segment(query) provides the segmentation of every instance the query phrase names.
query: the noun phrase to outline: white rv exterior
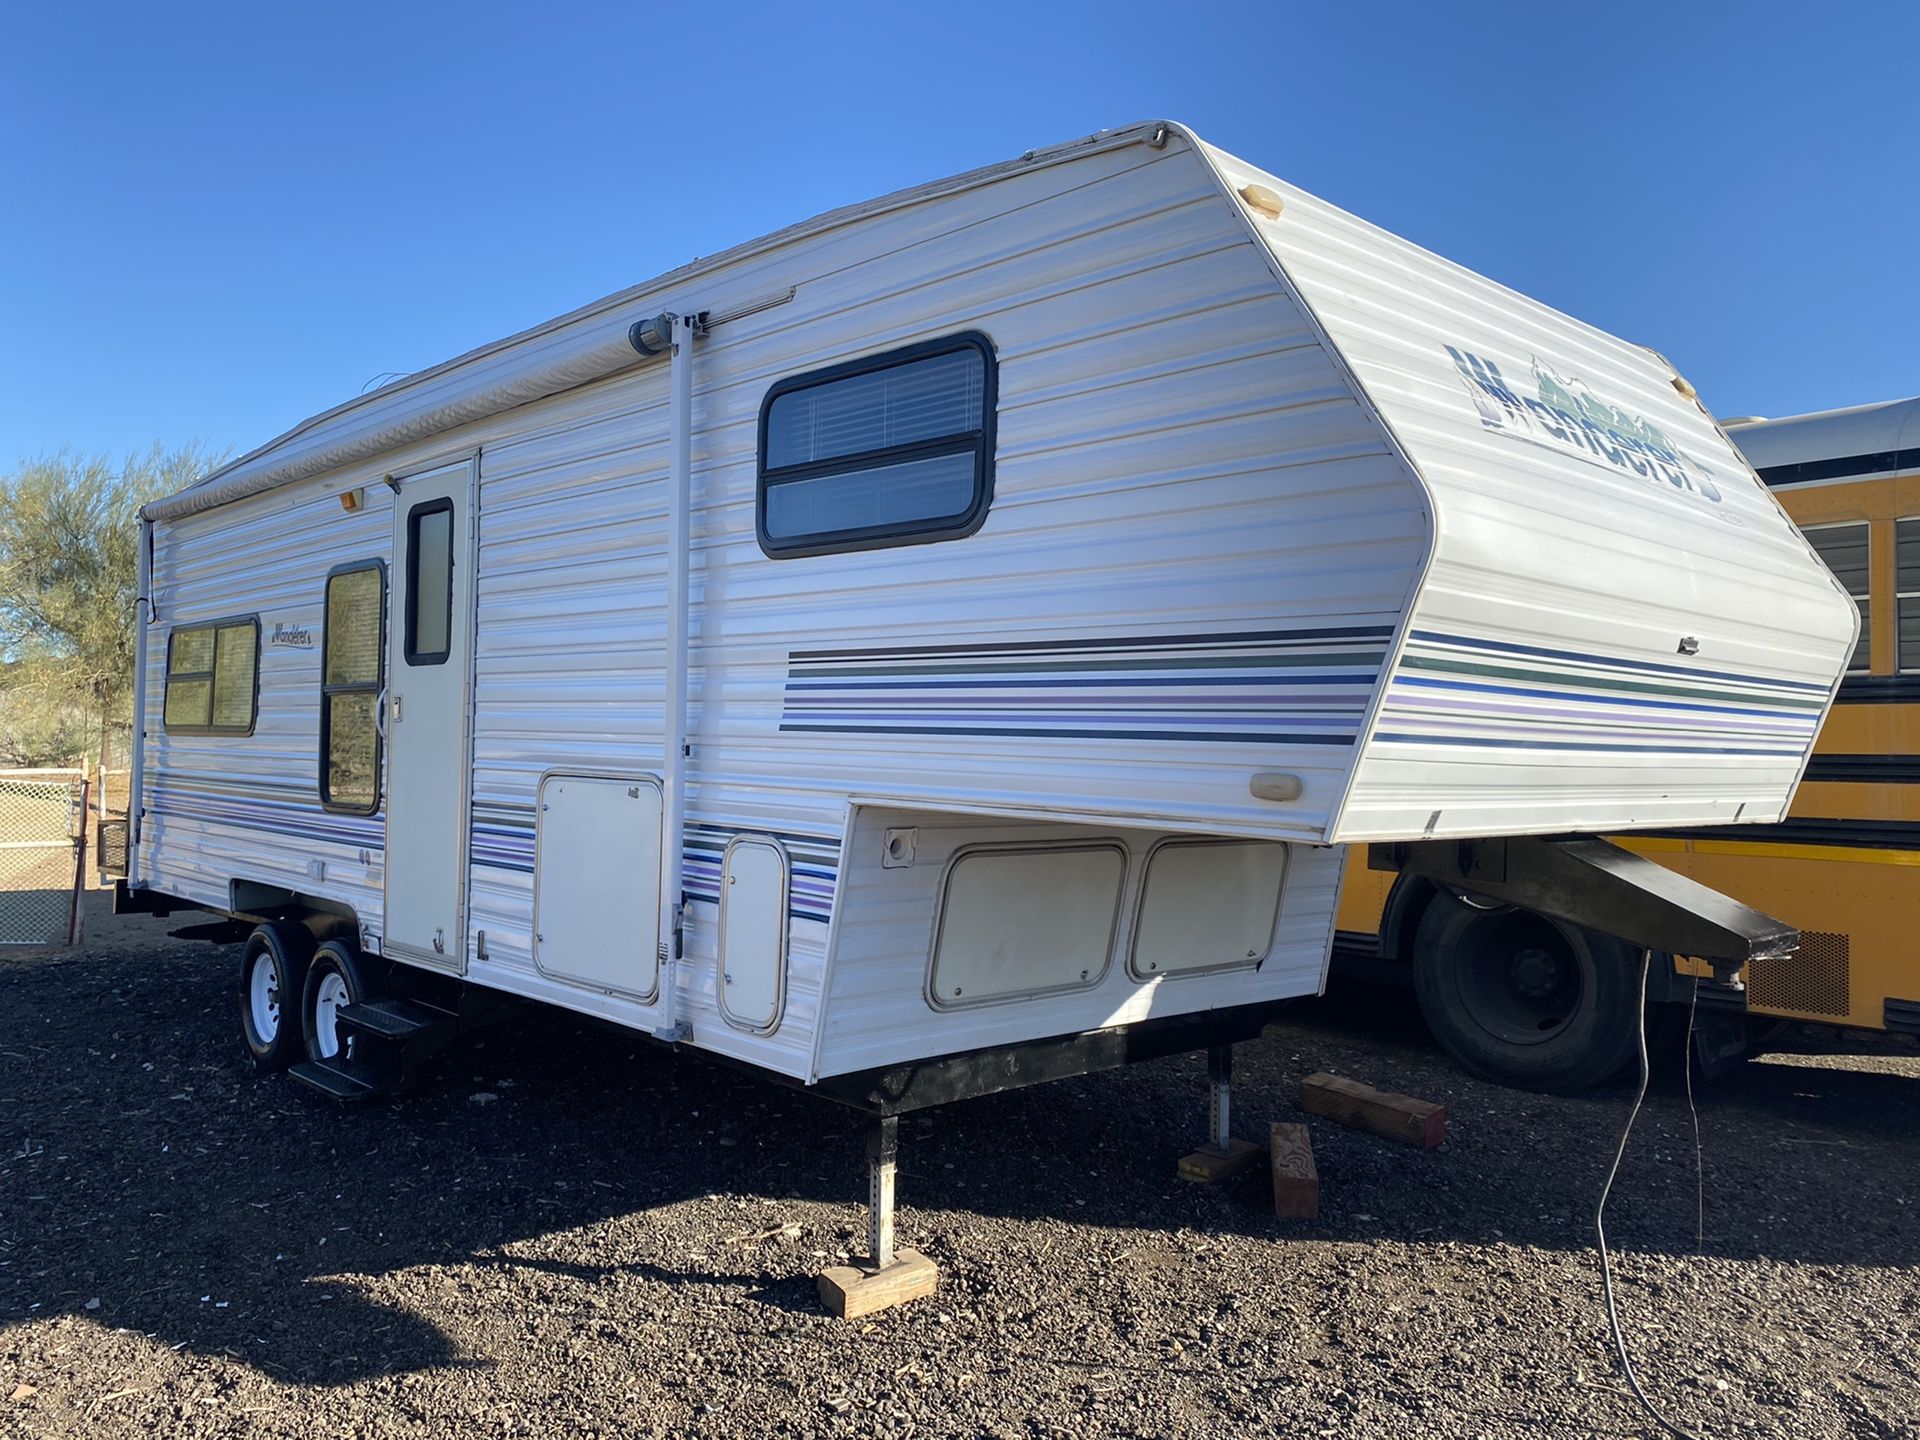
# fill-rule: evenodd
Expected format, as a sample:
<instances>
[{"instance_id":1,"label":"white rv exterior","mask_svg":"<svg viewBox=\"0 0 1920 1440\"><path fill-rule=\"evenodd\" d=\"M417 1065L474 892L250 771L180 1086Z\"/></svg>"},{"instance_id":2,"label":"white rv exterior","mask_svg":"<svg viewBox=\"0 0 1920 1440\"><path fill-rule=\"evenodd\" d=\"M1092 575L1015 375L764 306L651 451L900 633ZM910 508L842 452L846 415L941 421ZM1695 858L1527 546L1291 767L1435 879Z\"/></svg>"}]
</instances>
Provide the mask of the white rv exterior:
<instances>
[{"instance_id":1,"label":"white rv exterior","mask_svg":"<svg viewBox=\"0 0 1920 1440\"><path fill-rule=\"evenodd\" d=\"M336 408L147 510L151 538L132 887L227 912L316 905L348 917L362 951L644 1029L802 1081L1317 992L1324 976L1345 842L1773 821L1784 813L1853 644L1857 611L1667 362L1450 264L1161 123L1101 135L814 220L695 264ZM323 805L321 735L329 575L374 567L384 594L384 653L337 713L380 715L385 730L369 804ZM256 710L244 728L166 723L201 703L241 708L237 677L179 668L209 625L258 623ZM887 516L958 478L960 454L985 458L945 531L886 537ZM921 355L941 407L982 417L929 430L896 380ZM869 533L809 547L806 516L866 504ZM907 441L839 452L839 423ZM868 489L821 502L849 455ZM770 411L785 393L813 396L805 426ZM642 355L629 329L666 316L646 334L674 353Z\"/></svg>"}]
</instances>

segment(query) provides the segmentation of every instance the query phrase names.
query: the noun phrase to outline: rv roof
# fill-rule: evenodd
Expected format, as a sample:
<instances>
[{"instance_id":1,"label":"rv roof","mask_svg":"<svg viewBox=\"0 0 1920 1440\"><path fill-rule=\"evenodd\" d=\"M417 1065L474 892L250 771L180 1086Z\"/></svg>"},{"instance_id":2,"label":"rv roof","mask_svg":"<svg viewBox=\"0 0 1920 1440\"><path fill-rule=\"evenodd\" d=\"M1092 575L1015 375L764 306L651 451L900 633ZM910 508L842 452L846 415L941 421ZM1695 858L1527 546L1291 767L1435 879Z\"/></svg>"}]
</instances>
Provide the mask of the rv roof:
<instances>
[{"instance_id":1,"label":"rv roof","mask_svg":"<svg viewBox=\"0 0 1920 1440\"><path fill-rule=\"evenodd\" d=\"M1191 132L1171 122L1151 121L1028 152L1016 158L828 212L690 263L526 330L475 349L321 412L141 512L148 519L165 520L201 511L303 479L443 430L598 379L644 361L626 341L627 324L673 306L680 287L718 268L773 247L896 208L983 185L1011 173L1051 165L1095 150L1141 143L1161 143L1170 132L1193 140ZM607 319L623 311L615 325Z\"/></svg>"},{"instance_id":2,"label":"rv roof","mask_svg":"<svg viewBox=\"0 0 1920 1440\"><path fill-rule=\"evenodd\" d=\"M1756 470L1772 483L1831 479L1920 468L1920 397L1904 399L1730 425L1727 432Z\"/></svg>"}]
</instances>

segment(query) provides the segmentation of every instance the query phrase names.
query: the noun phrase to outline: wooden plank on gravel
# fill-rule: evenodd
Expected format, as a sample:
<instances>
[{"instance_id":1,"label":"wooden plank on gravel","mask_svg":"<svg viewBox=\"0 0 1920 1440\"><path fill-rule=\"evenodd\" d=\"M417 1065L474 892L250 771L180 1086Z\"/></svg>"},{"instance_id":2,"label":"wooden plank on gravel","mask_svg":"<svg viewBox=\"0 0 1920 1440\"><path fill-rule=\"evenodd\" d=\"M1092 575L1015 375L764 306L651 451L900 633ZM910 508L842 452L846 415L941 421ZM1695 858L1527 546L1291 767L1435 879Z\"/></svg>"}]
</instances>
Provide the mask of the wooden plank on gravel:
<instances>
[{"instance_id":1,"label":"wooden plank on gravel","mask_svg":"<svg viewBox=\"0 0 1920 1440\"><path fill-rule=\"evenodd\" d=\"M933 1262L918 1252L903 1247L895 1252L895 1262L877 1271L865 1265L830 1268L818 1277L818 1290L824 1304L833 1315L850 1320L935 1293L939 1271Z\"/></svg>"},{"instance_id":2,"label":"wooden plank on gravel","mask_svg":"<svg viewBox=\"0 0 1920 1440\"><path fill-rule=\"evenodd\" d=\"M1317 1173L1308 1126L1299 1123L1275 1122L1270 1125L1269 1145L1275 1212L1279 1218L1317 1219L1319 1215L1319 1197Z\"/></svg>"},{"instance_id":3,"label":"wooden plank on gravel","mask_svg":"<svg viewBox=\"0 0 1920 1440\"><path fill-rule=\"evenodd\" d=\"M1251 1165L1262 1153L1258 1144L1237 1138L1230 1138L1224 1150L1206 1146L1180 1159L1176 1165L1179 1178L1198 1184L1215 1184L1232 1177Z\"/></svg>"},{"instance_id":4,"label":"wooden plank on gravel","mask_svg":"<svg viewBox=\"0 0 1920 1440\"><path fill-rule=\"evenodd\" d=\"M1401 1094L1381 1091L1357 1081L1326 1073L1316 1073L1302 1081L1299 1104L1308 1113L1367 1130L1393 1140L1430 1149L1445 1142L1445 1107Z\"/></svg>"}]
</instances>

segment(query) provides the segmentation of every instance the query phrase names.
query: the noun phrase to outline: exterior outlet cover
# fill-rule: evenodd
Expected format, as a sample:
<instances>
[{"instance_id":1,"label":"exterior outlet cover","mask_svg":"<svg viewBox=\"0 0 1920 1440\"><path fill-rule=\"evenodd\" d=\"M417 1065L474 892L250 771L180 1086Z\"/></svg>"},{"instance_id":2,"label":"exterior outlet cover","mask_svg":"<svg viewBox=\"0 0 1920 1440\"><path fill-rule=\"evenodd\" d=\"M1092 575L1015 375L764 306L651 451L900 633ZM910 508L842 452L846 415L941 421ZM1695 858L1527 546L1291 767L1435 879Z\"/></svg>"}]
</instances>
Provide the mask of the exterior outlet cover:
<instances>
[{"instance_id":1,"label":"exterior outlet cover","mask_svg":"<svg viewBox=\"0 0 1920 1440\"><path fill-rule=\"evenodd\" d=\"M317 883L326 881L326 861L317 858L306 861L306 871L308 879Z\"/></svg>"},{"instance_id":2,"label":"exterior outlet cover","mask_svg":"<svg viewBox=\"0 0 1920 1440\"><path fill-rule=\"evenodd\" d=\"M917 828L889 828L884 833L882 868L908 868L913 865L917 841Z\"/></svg>"}]
</instances>

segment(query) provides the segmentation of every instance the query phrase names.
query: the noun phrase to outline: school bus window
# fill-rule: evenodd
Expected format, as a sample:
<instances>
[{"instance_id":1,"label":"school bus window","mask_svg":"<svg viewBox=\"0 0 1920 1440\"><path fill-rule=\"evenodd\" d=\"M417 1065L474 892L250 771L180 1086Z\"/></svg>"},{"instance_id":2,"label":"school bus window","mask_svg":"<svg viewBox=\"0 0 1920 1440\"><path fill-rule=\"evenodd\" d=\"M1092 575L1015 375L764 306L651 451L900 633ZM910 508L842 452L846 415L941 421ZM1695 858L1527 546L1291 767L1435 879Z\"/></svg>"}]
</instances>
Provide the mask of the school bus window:
<instances>
[{"instance_id":1,"label":"school bus window","mask_svg":"<svg viewBox=\"0 0 1920 1440\"><path fill-rule=\"evenodd\" d=\"M1870 527L1865 521L1805 527L1804 533L1824 562L1854 599L1861 615L1860 633L1849 667L1850 672L1867 672L1871 663L1870 634ZM1916 576L1920 578L1920 550L1915 550ZM1920 598L1920 579L1916 579L1916 598ZM1916 624L1920 626L1920 606L1916 606ZM1916 646L1916 664L1920 666L1920 646ZM1916 545L1920 547L1920 528L1916 528Z\"/></svg>"},{"instance_id":2,"label":"school bus window","mask_svg":"<svg viewBox=\"0 0 1920 1440\"><path fill-rule=\"evenodd\" d=\"M1898 667L1901 672L1920 671L1920 517L1898 519L1896 527L1896 638Z\"/></svg>"}]
</instances>

